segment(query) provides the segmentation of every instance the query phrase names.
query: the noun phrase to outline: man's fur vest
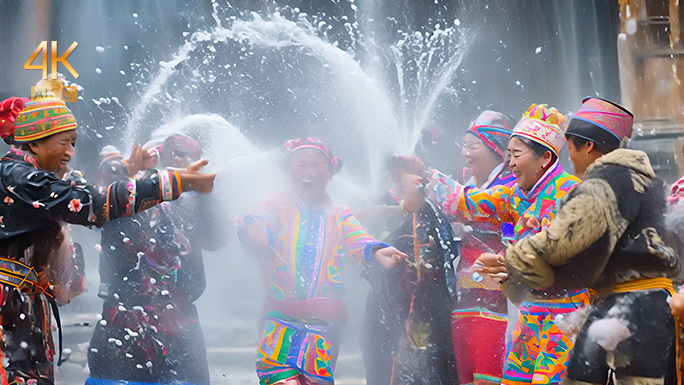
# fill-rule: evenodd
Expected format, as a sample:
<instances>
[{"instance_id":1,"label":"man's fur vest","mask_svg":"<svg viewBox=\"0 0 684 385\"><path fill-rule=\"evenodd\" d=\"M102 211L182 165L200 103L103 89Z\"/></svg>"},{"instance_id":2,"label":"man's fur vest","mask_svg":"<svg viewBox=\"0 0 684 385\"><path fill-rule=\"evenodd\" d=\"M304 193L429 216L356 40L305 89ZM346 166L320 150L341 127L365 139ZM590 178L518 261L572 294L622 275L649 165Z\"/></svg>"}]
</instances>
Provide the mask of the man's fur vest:
<instances>
[{"instance_id":1,"label":"man's fur vest","mask_svg":"<svg viewBox=\"0 0 684 385\"><path fill-rule=\"evenodd\" d=\"M668 277L676 276L679 271L679 263L675 251L663 242L663 221L666 204L664 184L655 175L645 152L619 148L599 158L588 168L583 181L564 198L554 220L548 228L533 236L521 240L507 249L506 258L509 280L504 286L523 285L533 289L556 294L586 287L598 290L605 289L613 285L643 278Z\"/></svg>"}]
</instances>

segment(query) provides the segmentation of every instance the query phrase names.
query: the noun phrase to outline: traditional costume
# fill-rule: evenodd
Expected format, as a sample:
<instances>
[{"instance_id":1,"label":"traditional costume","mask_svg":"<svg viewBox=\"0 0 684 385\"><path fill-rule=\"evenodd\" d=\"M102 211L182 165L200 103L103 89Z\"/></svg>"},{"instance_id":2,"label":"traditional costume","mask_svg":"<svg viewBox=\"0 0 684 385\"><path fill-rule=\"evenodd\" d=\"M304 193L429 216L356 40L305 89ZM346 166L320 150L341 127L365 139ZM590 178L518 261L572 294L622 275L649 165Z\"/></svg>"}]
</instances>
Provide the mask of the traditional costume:
<instances>
[{"instance_id":1,"label":"traditional costume","mask_svg":"<svg viewBox=\"0 0 684 385\"><path fill-rule=\"evenodd\" d=\"M438 173L434 173L427 187L428 197L441 205L443 212L458 220L492 223L496 225L508 222L513 223L513 239L519 240L536 233L549 226L554 217L559 200L575 187L579 179L565 172L557 160L527 193L516 184L511 187L501 185L491 189L481 190L471 186L463 186ZM537 292L527 292L522 295L510 291L505 294L516 301L525 300L520 307L520 318L512 337L512 346L504 367L502 384L546 384L559 382L565 371L565 365L573 342L557 328L553 321L556 315L570 313L587 304L589 299L586 289L570 293L555 293L555 298L549 298L549 293ZM558 157L565 140L564 134L560 126L562 115L541 105L532 105L515 127L512 135L529 139L546 147Z\"/></svg>"},{"instance_id":2,"label":"traditional costume","mask_svg":"<svg viewBox=\"0 0 684 385\"><path fill-rule=\"evenodd\" d=\"M453 261L458 254L457 244L454 240L451 226L436 206L429 202L425 202L416 212L407 217L386 240L408 255L410 263L402 263L389 270L373 265L367 266L364 274L371 285L366 304L367 312L362 344L366 376L368 385L404 384L409 385L454 384L457 380L456 364L451 340L450 315L455 275L453 269Z\"/></svg>"},{"instance_id":3,"label":"traditional costume","mask_svg":"<svg viewBox=\"0 0 684 385\"><path fill-rule=\"evenodd\" d=\"M86 385L114 385L122 382L151 385L180 383L198 385L208 385L210 380L203 334L195 303L206 287L202 250L215 250L226 240L221 214L211 196L189 193L174 202L165 202L146 211L138 216L109 222L103 226L99 269L101 285L98 294L104 301L101 320L97 323L89 345L88 360L90 371ZM179 135L174 135L164 142L161 152L162 158L167 160L166 155L184 153L197 160L201 155L198 144L192 139ZM109 152L100 166L100 176L106 178L112 177L112 170L121 172L116 180L129 181L129 173L121 157Z\"/></svg>"},{"instance_id":4,"label":"traditional costume","mask_svg":"<svg viewBox=\"0 0 684 385\"><path fill-rule=\"evenodd\" d=\"M341 331L346 319L346 307L343 300L344 278L343 257L356 259L368 264L374 264L373 252L379 247L388 246L368 235L348 208L336 205L330 201L321 209L309 208L293 196L285 196L268 200L257 210L243 219L245 225L258 221L264 224L268 230L269 255L260 255L265 268L264 273L267 286L267 294L260 326L261 336L257 354L256 370L261 384L270 385L301 375L306 383L329 384L334 382L334 370L340 342ZM313 138L287 141L286 148L289 156L302 149L314 149L325 155L334 171L338 171L341 164L339 159L331 154L323 143ZM242 240L246 239L245 233L239 230L238 235Z\"/></svg>"},{"instance_id":5,"label":"traditional costume","mask_svg":"<svg viewBox=\"0 0 684 385\"><path fill-rule=\"evenodd\" d=\"M508 250L506 260L511 279L540 290L555 290L558 286L570 290L586 285L597 292L597 297L588 310L587 318L578 334L573 354L568 366L567 377L572 380L599 384L607 382L610 370L614 370L616 383L659 384L664 380L675 340L675 324L667 300L673 289L671 278L677 275L679 268L678 255L661 239L666 201L663 182L657 179L646 154L635 150L617 149L600 157L589 166L581 183L565 197L553 223L541 233L523 240ZM593 127L583 127L582 135L590 140L599 135L610 135L615 144L631 134L633 118L630 112L612 102L589 97L568 127L568 135L575 135L575 119L584 126L589 122Z\"/></svg>"},{"instance_id":6,"label":"traditional costume","mask_svg":"<svg viewBox=\"0 0 684 385\"><path fill-rule=\"evenodd\" d=\"M505 251L505 240L512 238L512 223L497 224L481 222L456 222L452 224L461 241L458 248L460 257L457 268L456 308L452 312L452 328L454 351L456 355L459 380L460 385L485 382L500 383L506 350L505 337L508 319L507 310L507 300L504 294L498 289L498 285L488 286L483 283L484 277L471 271L472 266L482 253L500 253ZM505 115L492 111L484 111L470 126L466 132L476 136L490 149L505 159L504 155L512 130ZM464 184L488 190L503 185L511 189L515 183L515 176L507 167L507 161L493 169L487 181L476 181L474 177Z\"/></svg>"},{"instance_id":7,"label":"traditional costume","mask_svg":"<svg viewBox=\"0 0 684 385\"><path fill-rule=\"evenodd\" d=\"M180 178L165 172L153 173L147 178L135 181L116 182L108 186L103 194L93 185L80 185L59 179L52 172L42 169L31 153L13 148L0 162L0 318L2 329L0 383L54 384L53 359L56 350L51 337L51 321L55 292L65 288L53 287L56 272L51 266L63 256L58 254L64 239L61 223L65 222L89 226L101 226L111 219L129 216L153 206L164 200L177 198L181 191L177 188ZM44 99L27 103L15 119L13 132L8 133L17 144L38 140L60 132L76 129L77 124L71 112L62 101L55 99Z\"/></svg>"}]
</instances>

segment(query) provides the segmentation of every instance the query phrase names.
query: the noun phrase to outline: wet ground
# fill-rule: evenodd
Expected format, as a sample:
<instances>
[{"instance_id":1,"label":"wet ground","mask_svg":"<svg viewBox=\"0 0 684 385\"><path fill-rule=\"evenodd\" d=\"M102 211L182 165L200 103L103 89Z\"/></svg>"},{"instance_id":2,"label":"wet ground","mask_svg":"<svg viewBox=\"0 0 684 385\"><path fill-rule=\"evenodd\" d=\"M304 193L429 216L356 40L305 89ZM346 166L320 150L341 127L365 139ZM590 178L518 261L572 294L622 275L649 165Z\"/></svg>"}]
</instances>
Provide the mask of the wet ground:
<instances>
[{"instance_id":1,"label":"wet ground","mask_svg":"<svg viewBox=\"0 0 684 385\"><path fill-rule=\"evenodd\" d=\"M254 368L256 341L254 328L248 329L234 321L222 325L218 323L204 325L208 359L209 363L212 384L219 385L254 385L258 384ZM70 358L58 369L57 378L57 385L83 384L88 374L86 362L87 345L93 328L81 326L64 326L64 339L65 347L72 350ZM344 346L338 361L336 384L342 385L365 384L360 353L357 346ZM92 326L97 318L96 314L81 314L64 317L65 325L73 325L78 322L89 322Z\"/></svg>"}]
</instances>

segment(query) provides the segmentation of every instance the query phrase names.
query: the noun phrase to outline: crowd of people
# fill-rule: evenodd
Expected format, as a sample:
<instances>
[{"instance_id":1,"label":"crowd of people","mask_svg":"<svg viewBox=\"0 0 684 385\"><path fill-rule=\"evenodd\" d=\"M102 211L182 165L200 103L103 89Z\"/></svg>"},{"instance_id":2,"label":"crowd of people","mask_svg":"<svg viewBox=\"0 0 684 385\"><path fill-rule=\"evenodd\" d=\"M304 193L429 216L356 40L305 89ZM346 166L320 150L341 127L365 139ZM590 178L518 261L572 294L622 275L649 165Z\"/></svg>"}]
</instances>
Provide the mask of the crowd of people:
<instances>
[{"instance_id":1,"label":"crowd of people","mask_svg":"<svg viewBox=\"0 0 684 385\"><path fill-rule=\"evenodd\" d=\"M544 104L533 104L516 123L497 111L483 111L466 129L461 150L468 169L456 177L430 167L415 155L390 156L385 168L394 185L374 207L355 210L333 203L325 189L343 163L321 140L310 137L286 141L281 165L290 186L231 224L218 213L211 193L216 175L200 171L208 162L196 137L176 133L159 142L133 146L128 157L110 145L103 149L94 185L69 167L77 137L77 121L63 100L49 95L33 100L11 98L0 102L0 135L11 148L0 162L0 354L0 384L54 384L54 368L63 360L53 340L53 317L61 340L59 309L83 291L83 251L70 235L69 224L101 228L99 297L103 300L102 319L96 324L88 352L89 375L86 385L210 384L210 377L202 331L194 302L207 287L201 251L219 249L232 231L262 269L266 293L256 349L256 374L261 385L332 384L346 317L344 263L358 263L371 288L367 296L362 348L368 385L503 384L681 384L684 298L677 290L680 278L679 251L684 249L684 177L669 190L656 176L645 153L624 147L632 133L633 115L619 104L596 97L585 98L570 119ZM574 170L571 174L561 166L561 150L566 144Z\"/></svg>"}]
</instances>

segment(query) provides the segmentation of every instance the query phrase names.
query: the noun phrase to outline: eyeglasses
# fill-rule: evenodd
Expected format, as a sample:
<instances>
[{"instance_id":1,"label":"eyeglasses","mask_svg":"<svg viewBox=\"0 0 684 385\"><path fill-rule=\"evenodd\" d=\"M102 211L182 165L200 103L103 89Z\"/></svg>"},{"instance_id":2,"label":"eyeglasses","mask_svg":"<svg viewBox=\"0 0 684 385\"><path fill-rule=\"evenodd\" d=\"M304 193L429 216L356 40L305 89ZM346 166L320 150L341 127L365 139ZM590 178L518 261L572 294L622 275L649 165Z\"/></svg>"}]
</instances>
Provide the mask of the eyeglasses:
<instances>
[{"instance_id":1,"label":"eyeglasses","mask_svg":"<svg viewBox=\"0 0 684 385\"><path fill-rule=\"evenodd\" d=\"M473 142L469 143L463 142L462 145L463 148L469 151L471 151L476 150L480 148L481 143L477 142Z\"/></svg>"}]
</instances>

